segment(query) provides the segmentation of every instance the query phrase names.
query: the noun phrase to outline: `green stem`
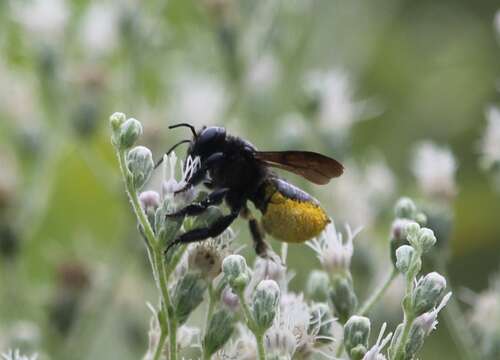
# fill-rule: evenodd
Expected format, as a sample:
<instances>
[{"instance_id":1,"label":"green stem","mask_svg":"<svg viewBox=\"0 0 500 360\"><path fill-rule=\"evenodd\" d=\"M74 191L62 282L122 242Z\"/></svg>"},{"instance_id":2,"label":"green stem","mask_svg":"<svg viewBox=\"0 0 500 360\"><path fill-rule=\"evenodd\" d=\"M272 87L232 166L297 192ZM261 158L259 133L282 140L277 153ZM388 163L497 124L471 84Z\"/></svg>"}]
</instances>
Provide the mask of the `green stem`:
<instances>
[{"instance_id":1,"label":"green stem","mask_svg":"<svg viewBox=\"0 0 500 360\"><path fill-rule=\"evenodd\" d=\"M156 349L154 355L153 360L160 360L161 358L162 353L167 336L167 334L165 331L161 331L160 338Z\"/></svg>"},{"instance_id":2,"label":"green stem","mask_svg":"<svg viewBox=\"0 0 500 360\"><path fill-rule=\"evenodd\" d=\"M410 332L411 326L414 320L414 316L409 314L405 313L404 317L403 328L403 332L400 339L399 338L398 344L394 357L395 360L404 359L404 347L407 341L408 341L408 337Z\"/></svg>"},{"instance_id":3,"label":"green stem","mask_svg":"<svg viewBox=\"0 0 500 360\"><path fill-rule=\"evenodd\" d=\"M169 319L168 323L169 327L169 360L176 360L177 358L177 321L175 318L173 311L173 308L170 304L169 310L167 310L167 313L169 313Z\"/></svg>"},{"instance_id":4,"label":"green stem","mask_svg":"<svg viewBox=\"0 0 500 360\"><path fill-rule=\"evenodd\" d=\"M266 358L265 350L264 345L264 334L262 333L258 333L260 334L255 334L257 344L258 352L258 356L259 360L265 360Z\"/></svg>"},{"instance_id":5,"label":"green stem","mask_svg":"<svg viewBox=\"0 0 500 360\"><path fill-rule=\"evenodd\" d=\"M404 359L404 348L408 338L412 324L415 318L414 314L411 311L411 306L409 306L413 290L413 283L415 278L420 270L420 266L412 271L408 271L406 278L406 285L405 296L403 300L403 308L404 316L403 327L403 331L401 336L397 343L396 350L395 350L393 359L395 360ZM422 257L418 250L416 255L419 260Z\"/></svg>"},{"instance_id":6,"label":"green stem","mask_svg":"<svg viewBox=\"0 0 500 360\"><path fill-rule=\"evenodd\" d=\"M163 301L165 311L167 324L162 324L161 329L165 329L165 325L168 325L169 347L169 360L176 360L177 358L177 320L175 317L174 311L167 285L167 275L164 262L162 256L162 250L158 243L154 249L154 258L157 269L158 280Z\"/></svg>"},{"instance_id":7,"label":"green stem","mask_svg":"<svg viewBox=\"0 0 500 360\"><path fill-rule=\"evenodd\" d=\"M372 308L381 298L390 286L396 277L397 277L398 273L397 269L393 267L391 272L384 281L384 282L377 287L372 295L368 299L361 307L358 312L358 315L362 316L367 314Z\"/></svg>"},{"instance_id":8,"label":"green stem","mask_svg":"<svg viewBox=\"0 0 500 360\"><path fill-rule=\"evenodd\" d=\"M121 172L123 177L125 181L126 190L130 201L135 214L139 222L143 229L145 238L147 240L149 247L154 249L158 241L155 236L152 228L140 204L140 201L136 190L133 185L132 180L132 175L126 166L126 156L124 151L118 150L118 158Z\"/></svg>"},{"instance_id":9,"label":"green stem","mask_svg":"<svg viewBox=\"0 0 500 360\"><path fill-rule=\"evenodd\" d=\"M133 209L144 235L148 250L153 252L152 256L148 254L150 259L151 265L157 286L160 291L162 303L161 311L163 311L165 316L161 317L166 323L160 324L161 333L160 338L165 337L165 330L168 325L169 346L170 360L177 360L177 344L176 340L177 330L177 324L167 285L167 274L162 256L162 250L159 242L143 210L136 190L132 181L132 176L126 166L126 158L125 151L117 150L118 158L121 172L124 179L127 193ZM159 341L158 346L155 352L155 356L161 354L164 345L164 341Z\"/></svg>"},{"instance_id":10,"label":"green stem","mask_svg":"<svg viewBox=\"0 0 500 360\"><path fill-rule=\"evenodd\" d=\"M249 308L247 304L246 303L244 296L243 291L237 293L239 299L240 305L242 309L245 319L248 328L255 334L256 332L256 328L254 320Z\"/></svg>"}]
</instances>

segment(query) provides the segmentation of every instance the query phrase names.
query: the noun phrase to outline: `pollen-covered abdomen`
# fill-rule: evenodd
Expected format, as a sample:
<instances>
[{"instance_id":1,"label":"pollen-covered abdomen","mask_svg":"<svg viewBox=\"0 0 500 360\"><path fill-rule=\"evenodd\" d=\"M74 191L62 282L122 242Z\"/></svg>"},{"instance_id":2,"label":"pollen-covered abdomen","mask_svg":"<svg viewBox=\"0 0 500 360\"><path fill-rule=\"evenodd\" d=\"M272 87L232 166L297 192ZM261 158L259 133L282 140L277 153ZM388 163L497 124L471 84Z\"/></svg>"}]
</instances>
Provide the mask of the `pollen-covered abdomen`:
<instances>
[{"instance_id":1,"label":"pollen-covered abdomen","mask_svg":"<svg viewBox=\"0 0 500 360\"><path fill-rule=\"evenodd\" d=\"M277 179L274 183L276 191L271 195L268 202L262 218L262 224L266 232L275 238L284 242L297 243L301 243L319 235L330 221L328 216L315 200L306 193L297 188L292 185Z\"/></svg>"}]
</instances>

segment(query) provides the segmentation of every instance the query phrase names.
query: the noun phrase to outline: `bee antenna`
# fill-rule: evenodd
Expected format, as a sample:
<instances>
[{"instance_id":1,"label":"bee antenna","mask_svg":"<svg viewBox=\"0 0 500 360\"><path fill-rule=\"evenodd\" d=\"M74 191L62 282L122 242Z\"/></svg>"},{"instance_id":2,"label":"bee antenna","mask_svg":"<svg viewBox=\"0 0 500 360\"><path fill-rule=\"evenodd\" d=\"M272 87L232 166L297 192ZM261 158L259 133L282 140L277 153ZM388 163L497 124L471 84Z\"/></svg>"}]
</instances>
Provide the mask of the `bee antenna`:
<instances>
[{"instance_id":1,"label":"bee antenna","mask_svg":"<svg viewBox=\"0 0 500 360\"><path fill-rule=\"evenodd\" d=\"M186 143L190 143L192 141L190 140L183 140L179 142L173 145L173 146L164 154L168 156L175 148L182 144ZM154 166L154 170L155 169L163 162L164 157L161 157L156 163Z\"/></svg>"},{"instance_id":2,"label":"bee antenna","mask_svg":"<svg viewBox=\"0 0 500 360\"><path fill-rule=\"evenodd\" d=\"M179 127L188 127L191 131L195 139L196 137L197 139L197 134L195 129L193 125L186 123L181 123L173 125L172 125L167 128L172 129Z\"/></svg>"}]
</instances>

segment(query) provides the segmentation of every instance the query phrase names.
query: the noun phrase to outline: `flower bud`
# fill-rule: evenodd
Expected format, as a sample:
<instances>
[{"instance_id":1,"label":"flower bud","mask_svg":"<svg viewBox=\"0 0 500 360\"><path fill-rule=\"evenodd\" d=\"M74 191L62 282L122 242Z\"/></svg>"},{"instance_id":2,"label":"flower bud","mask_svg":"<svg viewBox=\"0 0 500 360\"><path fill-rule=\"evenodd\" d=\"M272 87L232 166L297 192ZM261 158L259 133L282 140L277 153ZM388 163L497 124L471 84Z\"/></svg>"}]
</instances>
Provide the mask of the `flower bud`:
<instances>
[{"instance_id":1,"label":"flower bud","mask_svg":"<svg viewBox=\"0 0 500 360\"><path fill-rule=\"evenodd\" d=\"M252 306L253 317L258 331L264 333L273 323L276 313L279 300L280 290L278 284L273 280L262 280L257 286L254 292Z\"/></svg>"},{"instance_id":2,"label":"flower bud","mask_svg":"<svg viewBox=\"0 0 500 360\"><path fill-rule=\"evenodd\" d=\"M144 211L148 217L148 218L154 229L154 217L156 210L160 204L160 198L159 194L155 191L145 191L139 194L139 200Z\"/></svg>"},{"instance_id":3,"label":"flower bud","mask_svg":"<svg viewBox=\"0 0 500 360\"><path fill-rule=\"evenodd\" d=\"M196 272L188 272L178 281L175 287L173 297L173 304L175 312L175 315L179 324L183 324L187 320L189 316L203 300L203 296L207 287L206 281Z\"/></svg>"},{"instance_id":4,"label":"flower bud","mask_svg":"<svg viewBox=\"0 0 500 360\"><path fill-rule=\"evenodd\" d=\"M361 360L365 354L368 350L368 343L370 332L371 325L370 320L366 317L353 315L347 322L344 327L344 337L345 347L350 359L355 360Z\"/></svg>"},{"instance_id":5,"label":"flower bud","mask_svg":"<svg viewBox=\"0 0 500 360\"><path fill-rule=\"evenodd\" d=\"M134 145L138 138L142 135L143 129L142 124L137 120L133 118L130 118L123 123L120 128L119 139L118 144L121 149L128 149Z\"/></svg>"},{"instance_id":6,"label":"flower bud","mask_svg":"<svg viewBox=\"0 0 500 360\"><path fill-rule=\"evenodd\" d=\"M317 339L316 341L322 344L330 343L333 339L332 327L334 320L329 307L326 303L316 303L311 305L310 312L310 319L308 333L313 334Z\"/></svg>"},{"instance_id":7,"label":"flower bud","mask_svg":"<svg viewBox=\"0 0 500 360\"><path fill-rule=\"evenodd\" d=\"M398 218L393 221L391 230L390 241L390 255L391 261L394 267L396 267L396 250L403 245L408 244L407 237L407 229L408 225L412 223L412 221L407 219L402 219Z\"/></svg>"},{"instance_id":8,"label":"flower bud","mask_svg":"<svg viewBox=\"0 0 500 360\"><path fill-rule=\"evenodd\" d=\"M410 330L407 343L404 345L404 349L405 359L413 359L418 352L423 346L426 335L425 331L421 325L420 327L420 321L418 317L410 328Z\"/></svg>"},{"instance_id":9,"label":"flower bud","mask_svg":"<svg viewBox=\"0 0 500 360\"><path fill-rule=\"evenodd\" d=\"M120 112L116 112L112 114L109 119L111 127L113 131L117 131L125 121L126 120L126 116L124 113Z\"/></svg>"},{"instance_id":10,"label":"flower bud","mask_svg":"<svg viewBox=\"0 0 500 360\"><path fill-rule=\"evenodd\" d=\"M411 221L406 224L405 231L407 239L411 244L412 242L412 240L410 239L417 238L421 229L419 224L417 222Z\"/></svg>"},{"instance_id":11,"label":"flower bud","mask_svg":"<svg viewBox=\"0 0 500 360\"><path fill-rule=\"evenodd\" d=\"M250 280L248 268L245 259L241 255L237 255L233 254L228 256L223 260L222 265L223 273L232 289L237 293L242 291L246 286Z\"/></svg>"},{"instance_id":12,"label":"flower bud","mask_svg":"<svg viewBox=\"0 0 500 360\"><path fill-rule=\"evenodd\" d=\"M318 270L313 270L310 274L309 278L307 282L306 292L310 298L314 301L321 302L326 302L328 298L328 294L330 290L329 279L328 275L326 272Z\"/></svg>"},{"instance_id":13,"label":"flower bud","mask_svg":"<svg viewBox=\"0 0 500 360\"><path fill-rule=\"evenodd\" d=\"M413 221L406 219L402 219L398 218L393 221L391 229L391 237L396 240L403 242L406 242L407 238L407 226Z\"/></svg>"},{"instance_id":14,"label":"flower bud","mask_svg":"<svg viewBox=\"0 0 500 360\"><path fill-rule=\"evenodd\" d=\"M437 324L437 318L439 313L448 303L451 297L452 293L450 292L443 297L439 304L432 311L424 313L416 318L412 325L418 328L427 336L434 330Z\"/></svg>"},{"instance_id":15,"label":"flower bud","mask_svg":"<svg viewBox=\"0 0 500 360\"><path fill-rule=\"evenodd\" d=\"M436 241L437 241L433 231L432 230L427 228L422 228L424 229L421 229L419 234L418 241L424 253L427 252L435 245Z\"/></svg>"},{"instance_id":16,"label":"flower bud","mask_svg":"<svg viewBox=\"0 0 500 360\"><path fill-rule=\"evenodd\" d=\"M229 339L234 331L234 317L232 313L225 309L220 309L213 314L213 315L210 319L203 342L204 353L210 357L212 355L225 345L225 344Z\"/></svg>"},{"instance_id":17,"label":"flower bud","mask_svg":"<svg viewBox=\"0 0 500 360\"><path fill-rule=\"evenodd\" d=\"M221 303L226 306L226 307L232 311L236 311L240 305L238 296L232 292L231 288L227 287L222 291L221 298Z\"/></svg>"},{"instance_id":18,"label":"flower bud","mask_svg":"<svg viewBox=\"0 0 500 360\"><path fill-rule=\"evenodd\" d=\"M443 292L446 287L446 282L445 278L436 272L433 272L428 274L424 277L419 280L416 286L413 296L413 305L414 311L416 315L420 315L434 308L437 304Z\"/></svg>"},{"instance_id":19,"label":"flower bud","mask_svg":"<svg viewBox=\"0 0 500 360\"><path fill-rule=\"evenodd\" d=\"M413 219L417 211L415 204L410 198L406 197L401 197L398 201L395 207L395 211L396 217L400 218Z\"/></svg>"},{"instance_id":20,"label":"flower bud","mask_svg":"<svg viewBox=\"0 0 500 360\"><path fill-rule=\"evenodd\" d=\"M128 152L127 156L126 165L130 173L131 171L133 184L136 189L141 189L151 176L153 171L154 165L151 152L148 148L141 146L137 146Z\"/></svg>"},{"instance_id":21,"label":"flower bud","mask_svg":"<svg viewBox=\"0 0 500 360\"><path fill-rule=\"evenodd\" d=\"M353 288L352 281L348 278L344 276L335 276L332 282L332 288L330 292L330 300L331 300L335 310L335 314L338 316L340 323L345 323L354 312L357 306L357 297L355 293Z\"/></svg>"},{"instance_id":22,"label":"flower bud","mask_svg":"<svg viewBox=\"0 0 500 360\"><path fill-rule=\"evenodd\" d=\"M415 256L415 252L414 248L408 245L403 245L396 250L396 267L401 273L405 274L408 270L412 262L413 257Z\"/></svg>"},{"instance_id":23,"label":"flower bud","mask_svg":"<svg viewBox=\"0 0 500 360\"><path fill-rule=\"evenodd\" d=\"M150 191L146 191L142 192L139 196L139 199L143 208L146 213L150 211L150 210L154 211L159 207L160 203L160 198L159 194L155 191L154 191L148 190Z\"/></svg>"},{"instance_id":24,"label":"flower bud","mask_svg":"<svg viewBox=\"0 0 500 360\"><path fill-rule=\"evenodd\" d=\"M415 216L414 220L421 226L425 226L427 224L428 220L428 219L426 214L422 212L418 212Z\"/></svg>"}]
</instances>

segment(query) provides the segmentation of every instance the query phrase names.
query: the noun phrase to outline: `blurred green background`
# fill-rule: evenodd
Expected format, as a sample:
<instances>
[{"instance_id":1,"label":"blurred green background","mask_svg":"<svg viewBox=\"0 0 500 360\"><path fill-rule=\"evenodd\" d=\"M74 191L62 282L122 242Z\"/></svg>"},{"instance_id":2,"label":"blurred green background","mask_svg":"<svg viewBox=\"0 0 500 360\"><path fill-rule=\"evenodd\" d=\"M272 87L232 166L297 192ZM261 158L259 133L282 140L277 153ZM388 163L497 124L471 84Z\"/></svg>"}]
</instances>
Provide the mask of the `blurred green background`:
<instances>
[{"instance_id":1,"label":"blurred green background","mask_svg":"<svg viewBox=\"0 0 500 360\"><path fill-rule=\"evenodd\" d=\"M446 246L450 253L449 274L457 295L463 287L478 291L486 287L500 260L500 187L494 171L481 168L481 139L486 127L485 110L500 103L500 30L495 31L495 14L500 8L498 1L409 1L395 0L367 1L294 0L284 1L180 0L163 1L9 0L0 2L0 313L0 351L14 337L21 348L39 351L53 359L138 358L145 350L149 312L144 303L157 301L145 256L123 188L111 145L107 117L116 110L143 121L145 132L141 142L152 149L156 157L187 134L183 130L167 131L170 124L189 120L196 126L218 124L251 141L261 149L309 149L334 156L346 164L346 176L321 188L287 174L288 179L315 195L327 208L338 225L365 226L355 252L355 265L369 274L357 284L364 295L371 280L389 269L387 243L394 201L401 195L413 196L422 207L443 208L453 218ZM456 159L456 194L443 198L426 195L414 177L416 145L425 140L450 149ZM289 265L297 274L290 287L300 292L310 269L319 267L311 251L302 246L290 246ZM422 359L456 358L445 326L426 344ZM249 244L249 236L243 223L235 222L241 244ZM431 161L426 171L439 173L442 169ZM243 253L253 258L250 245ZM158 185L158 175L149 187Z\"/></svg>"}]
</instances>

